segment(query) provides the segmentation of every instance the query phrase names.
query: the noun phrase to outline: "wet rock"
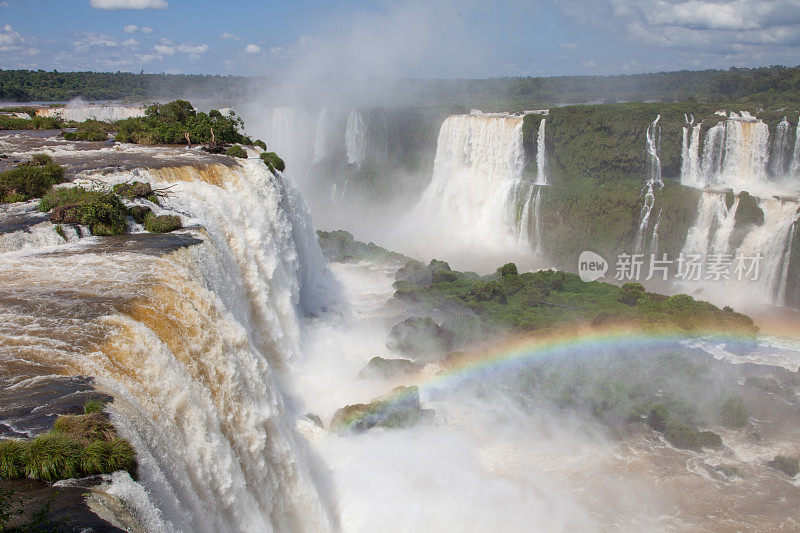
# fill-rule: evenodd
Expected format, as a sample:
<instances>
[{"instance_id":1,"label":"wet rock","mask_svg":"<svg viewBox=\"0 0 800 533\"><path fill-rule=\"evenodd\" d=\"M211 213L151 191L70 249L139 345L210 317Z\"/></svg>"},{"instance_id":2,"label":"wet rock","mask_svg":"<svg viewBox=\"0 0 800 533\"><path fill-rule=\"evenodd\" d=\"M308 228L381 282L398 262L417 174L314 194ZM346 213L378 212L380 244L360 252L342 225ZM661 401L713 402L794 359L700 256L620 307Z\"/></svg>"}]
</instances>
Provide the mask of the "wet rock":
<instances>
[{"instance_id":1,"label":"wet rock","mask_svg":"<svg viewBox=\"0 0 800 533\"><path fill-rule=\"evenodd\" d=\"M411 317L393 327L386 344L389 349L397 351L415 359L433 360L453 350L455 342L455 336L452 331L439 325L429 317Z\"/></svg>"},{"instance_id":2,"label":"wet rock","mask_svg":"<svg viewBox=\"0 0 800 533\"><path fill-rule=\"evenodd\" d=\"M425 422L432 423L435 412L430 409L422 409L420 405L418 387L397 387L389 395L372 400L370 403L349 405L337 410L331 421L330 430L340 434L357 433L365 431L375 427L392 428L398 428L411 426Z\"/></svg>"},{"instance_id":3,"label":"wet rock","mask_svg":"<svg viewBox=\"0 0 800 533\"><path fill-rule=\"evenodd\" d=\"M79 204L69 204L56 207L48 214L49 221L55 224L78 224L78 214L80 206Z\"/></svg>"},{"instance_id":4,"label":"wet rock","mask_svg":"<svg viewBox=\"0 0 800 533\"><path fill-rule=\"evenodd\" d=\"M413 373L419 370L419 365L407 359L387 359L375 356L368 363L358 374L359 379L377 378L390 379L397 379Z\"/></svg>"},{"instance_id":5,"label":"wet rock","mask_svg":"<svg viewBox=\"0 0 800 533\"><path fill-rule=\"evenodd\" d=\"M796 477L800 471L800 460L796 458L779 455L774 458L774 460L767 463L770 467L783 472L790 477Z\"/></svg>"},{"instance_id":6,"label":"wet rock","mask_svg":"<svg viewBox=\"0 0 800 533\"><path fill-rule=\"evenodd\" d=\"M308 413L304 415L304 417L312 422L317 426L324 429L324 426L322 421L320 417L317 415L313 413Z\"/></svg>"}]
</instances>

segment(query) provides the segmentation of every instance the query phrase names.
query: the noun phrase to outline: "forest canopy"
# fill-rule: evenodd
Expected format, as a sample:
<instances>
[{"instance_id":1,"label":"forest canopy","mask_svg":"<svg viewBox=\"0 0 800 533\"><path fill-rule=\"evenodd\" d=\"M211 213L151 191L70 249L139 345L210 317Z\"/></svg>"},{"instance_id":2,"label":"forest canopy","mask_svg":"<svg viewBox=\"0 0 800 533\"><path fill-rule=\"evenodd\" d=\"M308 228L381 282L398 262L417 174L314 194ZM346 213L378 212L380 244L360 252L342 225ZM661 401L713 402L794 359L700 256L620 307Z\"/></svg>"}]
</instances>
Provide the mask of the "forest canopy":
<instances>
[{"instance_id":1,"label":"forest canopy","mask_svg":"<svg viewBox=\"0 0 800 533\"><path fill-rule=\"evenodd\" d=\"M654 101L750 102L766 106L800 102L800 67L771 66L758 68L733 68L726 70L681 71L626 75L604 76L516 77L473 80L465 79L440 80L396 79L390 97L399 104L481 106L486 110L507 110L518 111L557 104L599 102ZM79 97L89 100L166 100L182 97L231 97L245 95L252 82L269 91L270 80L230 76L165 74L36 71L26 70L0 70L0 101L65 101Z\"/></svg>"}]
</instances>

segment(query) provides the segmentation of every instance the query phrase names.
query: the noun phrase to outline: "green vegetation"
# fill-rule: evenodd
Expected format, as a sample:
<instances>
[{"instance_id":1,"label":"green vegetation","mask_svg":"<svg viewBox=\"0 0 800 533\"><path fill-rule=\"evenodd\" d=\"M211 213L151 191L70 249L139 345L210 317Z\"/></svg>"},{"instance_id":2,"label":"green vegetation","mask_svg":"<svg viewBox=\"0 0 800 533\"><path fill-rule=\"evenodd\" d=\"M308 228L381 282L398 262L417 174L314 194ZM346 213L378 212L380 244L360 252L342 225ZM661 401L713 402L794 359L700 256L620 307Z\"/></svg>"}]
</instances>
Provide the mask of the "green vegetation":
<instances>
[{"instance_id":1,"label":"green vegetation","mask_svg":"<svg viewBox=\"0 0 800 533\"><path fill-rule=\"evenodd\" d=\"M725 331L754 335L757 330L750 318L734 312L724 311L709 303L695 300L690 296L681 294L669 297L645 291L641 285L629 284L622 287L600 282L583 282L576 275L553 270L515 274L511 265L502 266L500 273L476 279L474 274L451 271L454 280L433 277L434 272L443 269L435 262L421 268L419 263L411 261L396 276L396 298L435 308L455 307L463 310L453 327L457 332L478 329L500 331L545 331L583 324L607 325L611 324L651 331L671 331L682 332Z\"/></svg>"},{"instance_id":2,"label":"green vegetation","mask_svg":"<svg viewBox=\"0 0 800 533\"><path fill-rule=\"evenodd\" d=\"M800 460L796 458L779 455L775 459L767 464L769 466L783 472L790 477L796 477L800 471Z\"/></svg>"},{"instance_id":3,"label":"green vegetation","mask_svg":"<svg viewBox=\"0 0 800 533\"><path fill-rule=\"evenodd\" d=\"M150 213L144 217L143 224L146 230L152 233L167 233L182 228L182 223L180 217L176 215L161 215L157 216L151 213Z\"/></svg>"},{"instance_id":4,"label":"green vegetation","mask_svg":"<svg viewBox=\"0 0 800 533\"><path fill-rule=\"evenodd\" d=\"M242 158L246 159L248 157L246 151L239 145L234 145L225 150L225 155L233 157Z\"/></svg>"},{"instance_id":5,"label":"green vegetation","mask_svg":"<svg viewBox=\"0 0 800 533\"><path fill-rule=\"evenodd\" d=\"M276 153L272 152L265 152L260 154L260 157L268 167L273 174L277 171L282 173L285 169L285 163Z\"/></svg>"},{"instance_id":6,"label":"green vegetation","mask_svg":"<svg viewBox=\"0 0 800 533\"><path fill-rule=\"evenodd\" d=\"M4 203L24 201L40 197L54 185L64 182L64 168L53 162L52 158L44 154L35 154L32 159L13 168L0 173L0 201Z\"/></svg>"},{"instance_id":7,"label":"green vegetation","mask_svg":"<svg viewBox=\"0 0 800 533\"><path fill-rule=\"evenodd\" d=\"M106 141L109 134L116 131L116 126L100 121L89 119L77 125L77 131L64 133L64 140Z\"/></svg>"},{"instance_id":8,"label":"green vegetation","mask_svg":"<svg viewBox=\"0 0 800 533\"><path fill-rule=\"evenodd\" d=\"M0 130L53 130L63 128L65 124L59 117L39 117L34 115L29 119L13 117L12 116L0 115Z\"/></svg>"},{"instance_id":9,"label":"green vegetation","mask_svg":"<svg viewBox=\"0 0 800 533\"><path fill-rule=\"evenodd\" d=\"M49 216L51 222L62 224L80 224L89 226L93 235L119 235L127 232L127 209L117 195L107 191L88 189L77 187L61 187L52 189L40 200L39 210L43 212L53 211Z\"/></svg>"},{"instance_id":10,"label":"green vegetation","mask_svg":"<svg viewBox=\"0 0 800 533\"><path fill-rule=\"evenodd\" d=\"M644 175L636 179L620 179L598 183L591 180L570 180L543 187L540 220L543 251L558 265L573 268L577 264L580 253L585 250L592 250L608 258L614 257L623 252L630 253L639 223L643 196L642 192ZM668 181L656 195L654 212L660 212L659 251L672 257L677 256L684 244L686 234L696 218L700 192ZM518 214L522 213L522 206L518 206Z\"/></svg>"},{"instance_id":11,"label":"green vegetation","mask_svg":"<svg viewBox=\"0 0 800 533\"><path fill-rule=\"evenodd\" d=\"M116 431L102 411L102 403L99 408L96 401L84 407L85 415L62 415L57 418L51 431L28 440L10 439L0 440L0 479L17 479L25 477L47 481L54 481L121 470L125 470L135 477L136 473L135 451L128 442L118 437Z\"/></svg>"},{"instance_id":12,"label":"green vegetation","mask_svg":"<svg viewBox=\"0 0 800 533\"><path fill-rule=\"evenodd\" d=\"M265 151L267 150L267 147L265 142L259 139L260 140L255 140L253 143L253 145L258 147Z\"/></svg>"},{"instance_id":13,"label":"green vegetation","mask_svg":"<svg viewBox=\"0 0 800 533\"><path fill-rule=\"evenodd\" d=\"M394 98L397 105L406 105L412 101L428 106L447 105L478 106L487 111L534 109L548 104L599 101L684 101L692 99L714 102L747 102L767 107L799 102L800 67L770 66L764 68L665 72L632 75L600 76L523 77L474 80L441 80L401 79L396 81ZM202 97L211 97L245 95L249 79L226 76L75 72L16 70L0 70L0 101L65 101L79 96L87 100L152 99L168 99L192 93ZM256 79L263 86L270 86L270 79Z\"/></svg>"},{"instance_id":14,"label":"green vegetation","mask_svg":"<svg viewBox=\"0 0 800 533\"><path fill-rule=\"evenodd\" d=\"M122 200L146 199L158 203L157 192L152 189L149 183L134 181L114 185L110 190L98 189L88 189L80 187L63 187L53 188L39 201L39 211L49 212L49 218L59 229L61 224L76 224L89 225L92 235L118 235L126 233L128 229L127 219L129 215L151 233L166 233L182 228L181 217L174 215L155 215L149 207L138 205L127 207Z\"/></svg>"},{"instance_id":15,"label":"green vegetation","mask_svg":"<svg viewBox=\"0 0 800 533\"><path fill-rule=\"evenodd\" d=\"M723 405L721 411L721 423L725 426L731 428L743 428L749 421L749 417L747 409L742 399L737 397L728 399Z\"/></svg>"},{"instance_id":16,"label":"green vegetation","mask_svg":"<svg viewBox=\"0 0 800 533\"><path fill-rule=\"evenodd\" d=\"M357 262L366 260L377 261L389 261L406 262L408 258L396 252L392 252L373 243L366 244L362 242L354 240L353 235L343 230L328 232L317 230L317 236L320 247L326 259L331 262Z\"/></svg>"},{"instance_id":17,"label":"green vegetation","mask_svg":"<svg viewBox=\"0 0 800 533\"><path fill-rule=\"evenodd\" d=\"M232 113L225 118L219 111L212 110L209 114L196 111L188 101L176 100L163 105L155 104L147 108L144 116L117 121L118 132L115 141L148 145L165 144L185 144L190 142L196 144L211 144L216 145L237 143L252 146L252 141L240 133L243 128L243 120Z\"/></svg>"}]
</instances>

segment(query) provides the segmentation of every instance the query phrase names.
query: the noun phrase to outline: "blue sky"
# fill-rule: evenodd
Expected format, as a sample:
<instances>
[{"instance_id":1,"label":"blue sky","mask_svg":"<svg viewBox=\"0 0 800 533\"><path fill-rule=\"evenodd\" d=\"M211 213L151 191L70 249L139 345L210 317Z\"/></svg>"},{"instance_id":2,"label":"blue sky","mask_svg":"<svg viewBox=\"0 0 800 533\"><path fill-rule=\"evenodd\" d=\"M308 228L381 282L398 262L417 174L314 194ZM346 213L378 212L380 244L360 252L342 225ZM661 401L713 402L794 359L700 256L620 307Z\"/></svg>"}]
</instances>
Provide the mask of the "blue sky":
<instances>
[{"instance_id":1,"label":"blue sky","mask_svg":"<svg viewBox=\"0 0 800 533\"><path fill-rule=\"evenodd\" d=\"M0 0L0 67L78 70L266 75L312 71L422 77L484 77L516 75L609 74L739 66L800 65L800 0L744 0L722 1L690 0L508 0L488 3L469 0L301 0L280 2L189 0Z\"/></svg>"}]
</instances>

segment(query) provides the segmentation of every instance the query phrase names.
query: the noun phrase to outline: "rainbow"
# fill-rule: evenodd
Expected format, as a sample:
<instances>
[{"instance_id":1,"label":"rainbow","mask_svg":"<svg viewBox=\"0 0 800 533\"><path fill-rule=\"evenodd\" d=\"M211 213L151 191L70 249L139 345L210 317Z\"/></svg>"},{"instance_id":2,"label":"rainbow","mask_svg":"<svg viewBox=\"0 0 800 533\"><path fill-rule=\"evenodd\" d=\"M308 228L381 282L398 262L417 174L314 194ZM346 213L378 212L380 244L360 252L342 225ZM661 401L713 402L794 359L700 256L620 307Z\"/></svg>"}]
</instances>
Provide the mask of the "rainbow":
<instances>
[{"instance_id":1,"label":"rainbow","mask_svg":"<svg viewBox=\"0 0 800 533\"><path fill-rule=\"evenodd\" d=\"M614 328L605 330L587 329L582 331L548 335L543 337L521 337L502 343L482 352L474 354L467 354L435 375L419 380L413 384L422 389L437 389L456 386L465 380L502 371L507 371L526 366L535 361L562 356L595 353L616 348L623 349L655 350L668 348L687 341L707 340L715 342L738 343L754 343L753 335L738 334L727 331L710 331L690 333L666 332L656 333L639 330Z\"/></svg>"},{"instance_id":2,"label":"rainbow","mask_svg":"<svg viewBox=\"0 0 800 533\"><path fill-rule=\"evenodd\" d=\"M431 392L457 388L463 382L523 368L532 362L571 355L590 355L616 349L630 351L636 349L645 355L658 354L662 350L676 347L684 342L702 340L715 342L752 344L755 340L752 335L734 333L730 331L676 332L643 332L641 329L604 328L587 328L577 331L573 330L536 337L518 337L496 345L485 351L467 354L446 365L443 370L431 376L421 376L396 388L389 393L373 401L379 401L385 405L407 401L409 397L418 395L420 390ZM360 419L357 412L343 421L346 426L351 426Z\"/></svg>"}]
</instances>

